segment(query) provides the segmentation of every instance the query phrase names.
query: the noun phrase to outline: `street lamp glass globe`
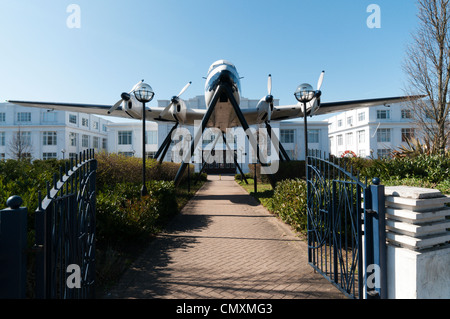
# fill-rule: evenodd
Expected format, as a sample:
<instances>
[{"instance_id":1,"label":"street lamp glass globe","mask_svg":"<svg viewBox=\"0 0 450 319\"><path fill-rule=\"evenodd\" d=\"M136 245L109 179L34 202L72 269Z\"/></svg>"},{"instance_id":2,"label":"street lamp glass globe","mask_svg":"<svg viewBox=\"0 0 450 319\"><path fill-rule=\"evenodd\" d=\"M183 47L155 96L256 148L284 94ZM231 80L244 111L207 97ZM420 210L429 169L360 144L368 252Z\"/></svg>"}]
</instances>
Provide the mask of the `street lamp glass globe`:
<instances>
[{"instance_id":1,"label":"street lamp glass globe","mask_svg":"<svg viewBox=\"0 0 450 319\"><path fill-rule=\"evenodd\" d=\"M141 83L136 89L134 93L137 100L143 103L145 103L149 102L153 99L154 95L154 93L150 85L149 85L145 83Z\"/></svg>"},{"instance_id":2,"label":"street lamp glass globe","mask_svg":"<svg viewBox=\"0 0 450 319\"><path fill-rule=\"evenodd\" d=\"M296 98L299 102L303 102L303 103L311 101L314 98L315 92L313 88L310 84L305 83L298 86L294 94Z\"/></svg>"}]
</instances>

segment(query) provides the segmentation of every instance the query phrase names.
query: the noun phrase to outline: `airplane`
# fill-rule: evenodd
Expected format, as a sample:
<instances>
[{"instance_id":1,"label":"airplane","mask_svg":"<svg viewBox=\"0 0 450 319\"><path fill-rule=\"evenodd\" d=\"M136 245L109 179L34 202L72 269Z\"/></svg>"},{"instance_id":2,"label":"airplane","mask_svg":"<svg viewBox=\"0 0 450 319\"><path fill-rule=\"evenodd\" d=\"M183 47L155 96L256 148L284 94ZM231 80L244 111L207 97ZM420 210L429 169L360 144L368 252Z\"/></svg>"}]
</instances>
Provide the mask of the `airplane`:
<instances>
[{"instance_id":1,"label":"airplane","mask_svg":"<svg viewBox=\"0 0 450 319\"><path fill-rule=\"evenodd\" d=\"M112 106L106 105L21 101L15 100L6 101L17 105L55 110L60 110L92 114L113 116L162 122L171 122L176 124L157 152L156 159L162 154L161 162L171 142L171 133L180 125L194 125L196 121L202 121L202 128L192 142L191 149L192 155L201 135L206 127L219 128L224 134L227 129L242 126L246 131L250 125L258 125L265 124L269 129L271 121L279 121L304 117L305 107L307 116L320 115L345 111L358 108L386 105L412 99L422 98L424 96L397 97L381 98L347 101L321 103L321 88L324 77L324 70L320 75L316 91L308 84L302 84L299 89L311 94L304 103L299 102L295 105L274 106L274 98L272 94L272 76L268 75L268 94L262 97L257 104L256 108L240 109L241 86L239 74L234 64L226 60L218 60L211 65L208 71L205 83L204 93L207 109L195 109L187 108L186 103L180 96L191 86L191 81L182 89L178 95L172 97L169 104L165 107L153 107L145 106L145 115L143 108L144 104L138 101L134 93L144 81L139 82L127 93L122 93L119 101ZM280 142L280 149L286 160L289 160L283 148ZM250 142L254 145L257 141L248 136ZM183 161L182 167L186 166Z\"/></svg>"},{"instance_id":2,"label":"airplane","mask_svg":"<svg viewBox=\"0 0 450 319\"><path fill-rule=\"evenodd\" d=\"M35 107L53 110L60 110L101 115L106 115L136 119L142 119L142 112L143 104L137 100L133 93L142 81L133 87L130 92L121 94L121 99L113 107L106 105L22 101L16 100L7 100L7 102L18 105L30 107ZM266 121L278 121L303 117L303 107L300 102L296 105L274 106L273 103L271 74L269 75L268 84L268 94L259 101L256 108L241 109L245 119L249 125L262 124ZM191 84L190 81L177 96L173 96L167 107L152 107L146 106L146 119L152 121L180 123L186 125L194 125L195 121L202 120L206 113L207 109L193 109L187 108L185 101L180 98ZM233 95L237 103L240 104L241 88L240 78L235 66L227 60L220 60L213 63L210 67L206 78L205 91L205 103L209 106L219 83L229 83L233 91ZM376 106L404 101L407 97L396 97L321 103L319 93L307 105L307 116L326 114L345 111L357 108ZM236 115L232 110L231 101L222 94L212 115L206 127L216 127L225 132L227 128L232 128L240 125ZM322 73L316 90L320 92L324 71Z\"/></svg>"}]
</instances>

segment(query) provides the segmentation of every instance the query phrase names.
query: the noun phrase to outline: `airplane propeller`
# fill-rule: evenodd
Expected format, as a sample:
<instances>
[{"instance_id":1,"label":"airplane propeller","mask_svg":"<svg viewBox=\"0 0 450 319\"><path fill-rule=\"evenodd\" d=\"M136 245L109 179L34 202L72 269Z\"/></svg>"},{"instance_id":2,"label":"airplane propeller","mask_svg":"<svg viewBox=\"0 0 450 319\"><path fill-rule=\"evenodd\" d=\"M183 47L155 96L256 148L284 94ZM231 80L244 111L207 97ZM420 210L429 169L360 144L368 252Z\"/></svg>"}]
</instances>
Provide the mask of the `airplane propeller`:
<instances>
[{"instance_id":1,"label":"airplane propeller","mask_svg":"<svg viewBox=\"0 0 450 319\"><path fill-rule=\"evenodd\" d=\"M173 104L177 103L177 102L182 94L187 90L192 83L193 82L189 82L180 92L177 96L172 97L171 101L167 107L160 113L160 117L162 118L169 113L170 109L171 108Z\"/></svg>"},{"instance_id":2,"label":"airplane propeller","mask_svg":"<svg viewBox=\"0 0 450 319\"><path fill-rule=\"evenodd\" d=\"M319 78L317 86L316 97L320 97L321 93L321 91L320 90L323 83L325 71L322 71L322 72Z\"/></svg>"},{"instance_id":3,"label":"airplane propeller","mask_svg":"<svg viewBox=\"0 0 450 319\"><path fill-rule=\"evenodd\" d=\"M114 111L120 106L122 102L127 102L129 101L131 97L130 96L137 88L142 82L143 84L143 80L142 80L136 84L129 93L125 93L125 92L121 94L121 99L108 110L108 114L110 114Z\"/></svg>"},{"instance_id":4,"label":"airplane propeller","mask_svg":"<svg viewBox=\"0 0 450 319\"><path fill-rule=\"evenodd\" d=\"M273 102L274 99L272 95L272 78L271 74L269 74L268 79L268 94L265 99L266 102L269 103L270 107L270 112L268 112L268 121L269 123L271 119L271 115L274 107Z\"/></svg>"}]
</instances>

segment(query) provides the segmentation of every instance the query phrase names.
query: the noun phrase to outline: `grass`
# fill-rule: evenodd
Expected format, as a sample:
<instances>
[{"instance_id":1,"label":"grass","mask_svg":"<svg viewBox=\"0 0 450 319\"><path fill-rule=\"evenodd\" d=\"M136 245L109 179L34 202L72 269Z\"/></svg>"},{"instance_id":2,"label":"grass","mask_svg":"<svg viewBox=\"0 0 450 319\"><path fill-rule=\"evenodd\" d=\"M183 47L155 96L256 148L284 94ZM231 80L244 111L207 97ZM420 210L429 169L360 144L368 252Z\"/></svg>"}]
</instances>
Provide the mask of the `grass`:
<instances>
[{"instance_id":1,"label":"grass","mask_svg":"<svg viewBox=\"0 0 450 319\"><path fill-rule=\"evenodd\" d=\"M261 203L264 207L270 211L271 207L270 202L273 195L274 191L270 183L264 183L258 182L257 185L257 191L255 194L254 189L254 179L247 178L247 180L249 184L246 184L245 181L237 180L236 181L239 185L243 187L246 191Z\"/></svg>"}]
</instances>

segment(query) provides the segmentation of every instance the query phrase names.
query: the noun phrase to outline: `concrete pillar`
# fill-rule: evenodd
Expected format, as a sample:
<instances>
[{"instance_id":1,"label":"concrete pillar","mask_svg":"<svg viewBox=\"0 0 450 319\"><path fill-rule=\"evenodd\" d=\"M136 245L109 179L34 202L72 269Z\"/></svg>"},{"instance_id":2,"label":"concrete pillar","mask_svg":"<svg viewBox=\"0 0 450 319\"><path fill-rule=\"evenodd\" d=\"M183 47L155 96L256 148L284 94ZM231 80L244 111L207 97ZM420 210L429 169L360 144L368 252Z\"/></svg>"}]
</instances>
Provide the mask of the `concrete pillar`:
<instances>
[{"instance_id":1,"label":"concrete pillar","mask_svg":"<svg viewBox=\"0 0 450 319\"><path fill-rule=\"evenodd\" d=\"M445 205L450 202L450 196L446 196L437 190L403 186L385 187L386 203L387 273L389 299L426 299L430 298L443 299L450 299L450 207Z\"/></svg>"}]
</instances>

